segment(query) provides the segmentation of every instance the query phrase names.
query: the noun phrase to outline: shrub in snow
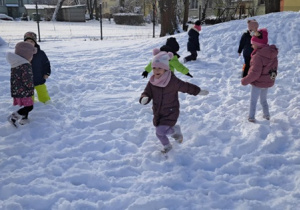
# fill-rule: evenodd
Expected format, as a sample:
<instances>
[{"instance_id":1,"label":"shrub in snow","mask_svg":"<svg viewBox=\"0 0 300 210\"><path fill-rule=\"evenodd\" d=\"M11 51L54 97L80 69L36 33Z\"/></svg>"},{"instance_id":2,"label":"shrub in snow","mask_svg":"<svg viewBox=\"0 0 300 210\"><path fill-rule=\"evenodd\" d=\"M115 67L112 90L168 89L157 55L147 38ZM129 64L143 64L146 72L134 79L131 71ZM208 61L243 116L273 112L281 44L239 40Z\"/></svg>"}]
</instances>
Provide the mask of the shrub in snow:
<instances>
[{"instance_id":1,"label":"shrub in snow","mask_svg":"<svg viewBox=\"0 0 300 210\"><path fill-rule=\"evenodd\" d=\"M131 13L116 13L118 14L114 14L113 17L116 24L125 25L144 25L145 22L144 21L143 15L139 14Z\"/></svg>"}]
</instances>

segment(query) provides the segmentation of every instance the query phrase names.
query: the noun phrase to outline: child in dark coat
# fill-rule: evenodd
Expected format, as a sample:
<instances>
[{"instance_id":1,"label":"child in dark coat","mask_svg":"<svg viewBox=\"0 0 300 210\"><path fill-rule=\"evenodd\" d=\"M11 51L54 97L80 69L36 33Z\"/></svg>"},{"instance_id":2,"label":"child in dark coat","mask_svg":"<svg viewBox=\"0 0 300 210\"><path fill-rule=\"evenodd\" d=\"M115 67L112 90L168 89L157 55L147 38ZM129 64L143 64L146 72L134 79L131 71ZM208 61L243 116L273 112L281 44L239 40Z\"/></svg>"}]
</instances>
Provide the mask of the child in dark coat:
<instances>
[{"instance_id":1,"label":"child in dark coat","mask_svg":"<svg viewBox=\"0 0 300 210\"><path fill-rule=\"evenodd\" d=\"M188 51L192 54L184 58L184 63L192 60L196 60L198 55L197 52L198 51L200 51L199 34L200 36L199 32L201 31L201 23L198 19L195 23L195 25L189 30L188 35L189 36L187 46L187 51Z\"/></svg>"},{"instance_id":2,"label":"child in dark coat","mask_svg":"<svg viewBox=\"0 0 300 210\"><path fill-rule=\"evenodd\" d=\"M259 26L256 20L248 20L247 22L248 26L248 30L243 34L240 40L240 42L238 50L239 56L241 55L241 52L243 52L244 62L243 70L242 74L242 78L246 76L247 76L250 66L251 54L253 50L251 43L251 39L253 32L256 32Z\"/></svg>"},{"instance_id":3,"label":"child in dark coat","mask_svg":"<svg viewBox=\"0 0 300 210\"><path fill-rule=\"evenodd\" d=\"M22 125L26 123L28 118L28 114L33 108L33 101L32 97L34 93L34 89L32 69L30 62L32 60L33 56L38 50L30 44L26 42L19 42L15 47L15 53L8 52L6 58L11 66L11 77L10 81L11 87L11 95L13 98L13 105L18 105L24 107L13 113L8 117L8 121L16 127L18 126L18 122Z\"/></svg>"},{"instance_id":4,"label":"child in dark coat","mask_svg":"<svg viewBox=\"0 0 300 210\"><path fill-rule=\"evenodd\" d=\"M46 78L47 80L51 73L51 69L50 62L47 56L44 51L40 49L40 47L37 43L37 37L35 33L33 32L28 32L24 34L24 41L31 43L33 46L37 48L37 52L33 57L32 61L31 62L32 66L34 83L34 87L37 93L38 99L40 102L45 103L49 101L50 99L46 85Z\"/></svg>"},{"instance_id":5,"label":"child in dark coat","mask_svg":"<svg viewBox=\"0 0 300 210\"><path fill-rule=\"evenodd\" d=\"M182 64L179 60L180 57L178 53L180 47L176 39L177 38L171 37L167 39L166 44L161 47L159 51L172 52L174 56L173 57L169 62L169 66L171 71L174 72L175 69L179 72L190 77L194 77L189 73L189 69ZM152 71L151 62L145 67L145 71L141 75L145 78L147 78L149 72L150 73Z\"/></svg>"},{"instance_id":6,"label":"child in dark coat","mask_svg":"<svg viewBox=\"0 0 300 210\"><path fill-rule=\"evenodd\" d=\"M172 149L172 146L169 141L167 135L169 135L173 138L179 143L183 142L183 137L180 126L176 125L179 115L179 107L178 92L187 93L193 95L207 95L209 91L202 90L197 86L193 84L183 81L176 77L173 72L170 71L169 66L169 60L173 57L173 53L169 52L161 51L158 48L153 50L154 57L152 63L153 74L150 79L139 100L141 104L146 105L152 100L153 104L152 108L154 117L153 118L153 124L156 128L156 135L164 147L163 151L161 152L166 153Z\"/></svg>"}]
</instances>

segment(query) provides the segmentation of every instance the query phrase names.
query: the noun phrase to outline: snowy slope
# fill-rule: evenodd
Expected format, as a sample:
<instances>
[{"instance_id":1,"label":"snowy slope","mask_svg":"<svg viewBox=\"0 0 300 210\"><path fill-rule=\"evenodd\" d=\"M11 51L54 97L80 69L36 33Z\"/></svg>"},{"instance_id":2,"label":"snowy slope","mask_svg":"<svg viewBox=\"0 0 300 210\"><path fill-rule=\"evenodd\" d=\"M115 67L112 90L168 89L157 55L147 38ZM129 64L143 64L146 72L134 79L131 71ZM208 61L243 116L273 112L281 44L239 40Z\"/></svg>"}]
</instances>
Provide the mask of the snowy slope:
<instances>
[{"instance_id":1,"label":"snowy slope","mask_svg":"<svg viewBox=\"0 0 300 210\"><path fill-rule=\"evenodd\" d=\"M14 50L14 46L27 30L36 31L36 24L32 22L0 22L0 55L0 110L0 209L19 210L23 209L96 210L126 209L130 210L185 209L189 210L210 209L279 209L300 209L300 151L300 95L300 12L284 12L255 17L261 28L268 27L270 44L275 44L279 49L279 73L274 87L269 90L270 121L263 120L260 104L258 104L257 117L258 122L254 124L247 121L250 93L250 86L241 86L240 81L242 61L237 52L240 37L247 28L246 20L238 20L211 26L203 26L200 39L201 51L196 62L185 63L194 79L176 72L178 77L210 91L209 96L192 96L180 93L181 112L179 120L184 136L184 141L180 146L175 142L167 160L159 154L161 146L156 136L152 121L151 105L143 106L137 102L147 82L141 75L152 56L152 49L165 43L166 37L152 39L152 25L137 27L117 26L104 21L104 40L99 41L99 22L92 22L76 24L57 22L41 22L42 36L41 48L47 53L52 65L52 73L47 83L52 102L46 105L37 102L30 114L30 123L17 130L6 121L6 117L18 107L13 107L10 95L10 68L5 59L5 52ZM181 62L186 54L187 32L175 35L180 45Z\"/></svg>"}]
</instances>

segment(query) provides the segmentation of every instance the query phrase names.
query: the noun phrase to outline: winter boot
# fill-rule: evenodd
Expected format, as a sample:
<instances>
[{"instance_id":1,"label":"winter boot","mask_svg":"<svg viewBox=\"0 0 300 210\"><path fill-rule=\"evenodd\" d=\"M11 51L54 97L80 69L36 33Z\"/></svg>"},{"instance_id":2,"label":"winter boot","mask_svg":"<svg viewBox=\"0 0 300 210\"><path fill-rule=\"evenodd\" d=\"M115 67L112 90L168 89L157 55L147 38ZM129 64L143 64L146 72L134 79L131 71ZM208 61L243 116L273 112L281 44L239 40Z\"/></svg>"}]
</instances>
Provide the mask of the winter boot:
<instances>
[{"instance_id":1,"label":"winter boot","mask_svg":"<svg viewBox=\"0 0 300 210\"><path fill-rule=\"evenodd\" d=\"M164 145L164 149L160 152L164 153L168 153L172 148L172 145L170 143L166 145Z\"/></svg>"},{"instance_id":2,"label":"winter boot","mask_svg":"<svg viewBox=\"0 0 300 210\"><path fill-rule=\"evenodd\" d=\"M248 118L248 121L254 123L256 122L255 118Z\"/></svg>"},{"instance_id":3,"label":"winter boot","mask_svg":"<svg viewBox=\"0 0 300 210\"><path fill-rule=\"evenodd\" d=\"M10 115L9 115L7 119L8 119L8 120L13 126L18 127L17 124L18 120L21 119L22 116L16 112L14 112Z\"/></svg>"},{"instance_id":4,"label":"winter boot","mask_svg":"<svg viewBox=\"0 0 300 210\"><path fill-rule=\"evenodd\" d=\"M270 120L270 116L264 115L263 114L263 118L267 120Z\"/></svg>"},{"instance_id":5,"label":"winter boot","mask_svg":"<svg viewBox=\"0 0 300 210\"><path fill-rule=\"evenodd\" d=\"M19 120L19 124L21 125L25 125L25 124L29 123L29 121L27 117L21 117L23 118Z\"/></svg>"},{"instance_id":6,"label":"winter boot","mask_svg":"<svg viewBox=\"0 0 300 210\"><path fill-rule=\"evenodd\" d=\"M182 143L183 139L183 135L182 135L180 126L178 125L176 125L172 128L174 129L174 133L170 136L173 138L179 143Z\"/></svg>"}]
</instances>

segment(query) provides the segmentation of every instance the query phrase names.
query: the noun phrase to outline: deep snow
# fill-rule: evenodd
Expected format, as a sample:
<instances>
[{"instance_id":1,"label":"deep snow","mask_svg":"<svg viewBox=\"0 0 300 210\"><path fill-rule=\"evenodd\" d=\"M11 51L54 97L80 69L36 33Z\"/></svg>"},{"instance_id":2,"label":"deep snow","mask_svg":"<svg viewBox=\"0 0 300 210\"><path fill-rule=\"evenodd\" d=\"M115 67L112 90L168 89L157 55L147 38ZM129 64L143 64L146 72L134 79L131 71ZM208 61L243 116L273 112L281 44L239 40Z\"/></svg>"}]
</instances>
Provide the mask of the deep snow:
<instances>
[{"instance_id":1,"label":"deep snow","mask_svg":"<svg viewBox=\"0 0 300 210\"><path fill-rule=\"evenodd\" d=\"M269 43L279 47L279 71L275 86L270 89L268 97L272 120L267 121L262 118L261 107L258 103L257 116L258 122L254 124L247 121L250 92L250 86L241 86L240 81L242 59L237 52L240 37L247 27L246 20L238 20L211 26L203 26L200 39L201 51L197 61L185 64L194 78L175 72L178 77L210 91L210 95L203 97L180 94L181 112L179 120L184 136L184 141L180 146L173 141L173 148L167 160L159 153L161 146L156 136L152 121L151 105L143 106L137 102L147 82L141 75L152 56L152 49L163 45L167 37L158 38L160 26L156 26L156 38L152 38L152 25L136 27L119 26L104 20L103 27L104 40L99 40L100 32L98 21L83 23L40 22L41 34L41 47L47 54L52 64L52 73L47 83L52 102L46 105L37 102L30 116L30 123L16 130L6 121L7 116L18 108L13 106L10 94L10 67L5 59L6 52L13 51L15 44L22 39L26 31L37 31L36 22L0 21L0 62L1 66L0 77L0 209L18 210L27 209L93 210L98 209L108 210L123 209L133 210L182 209L192 210L207 209L255 209L266 210L299 209L300 189L300 103L300 12L282 12L255 17L261 28L267 27L269 32ZM174 35L180 44L181 61L186 54L187 32Z\"/></svg>"}]
</instances>

